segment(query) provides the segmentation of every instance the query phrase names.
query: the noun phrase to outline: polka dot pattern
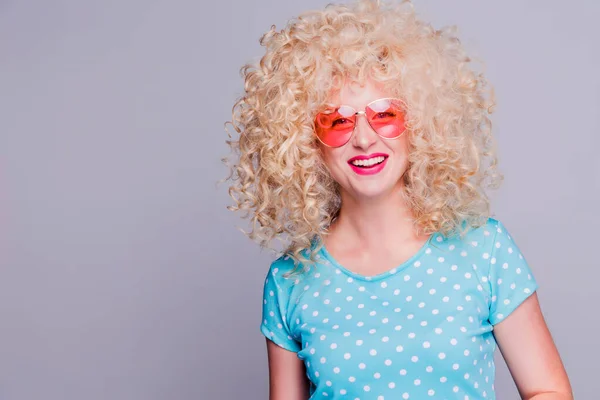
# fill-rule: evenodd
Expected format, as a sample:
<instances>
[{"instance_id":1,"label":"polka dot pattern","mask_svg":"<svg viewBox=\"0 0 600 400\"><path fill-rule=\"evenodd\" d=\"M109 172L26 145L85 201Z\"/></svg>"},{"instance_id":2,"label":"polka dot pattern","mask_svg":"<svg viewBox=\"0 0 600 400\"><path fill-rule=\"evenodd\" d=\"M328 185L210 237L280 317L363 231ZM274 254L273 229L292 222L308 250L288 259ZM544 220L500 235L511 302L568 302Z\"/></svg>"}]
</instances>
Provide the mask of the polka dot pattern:
<instances>
[{"instance_id":1,"label":"polka dot pattern","mask_svg":"<svg viewBox=\"0 0 600 400\"><path fill-rule=\"evenodd\" d=\"M312 268L287 276L294 267L291 259L283 256L273 263L265 280L261 332L270 340L281 347L293 352L304 361L311 384L311 399L338 398L356 399L495 398L493 354L497 347L493 334L493 326L506 318L528 297L537 290L537 284L525 259L505 227L497 219L490 218L486 225L470 231L465 238L447 238L437 233L411 258L389 271L373 276L359 275L343 267L323 247L319 253L318 263Z\"/></svg>"}]
</instances>

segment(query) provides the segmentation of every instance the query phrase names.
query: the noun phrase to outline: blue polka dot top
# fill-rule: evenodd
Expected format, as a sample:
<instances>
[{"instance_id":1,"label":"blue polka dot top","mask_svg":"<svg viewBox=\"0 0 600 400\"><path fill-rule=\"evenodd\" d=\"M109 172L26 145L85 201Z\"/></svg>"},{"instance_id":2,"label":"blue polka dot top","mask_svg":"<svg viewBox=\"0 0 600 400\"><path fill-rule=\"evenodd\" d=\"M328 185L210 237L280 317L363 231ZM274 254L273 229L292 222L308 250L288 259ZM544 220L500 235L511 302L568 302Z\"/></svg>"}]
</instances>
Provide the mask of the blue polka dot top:
<instances>
[{"instance_id":1,"label":"blue polka dot top","mask_svg":"<svg viewBox=\"0 0 600 400\"><path fill-rule=\"evenodd\" d=\"M301 273L287 276L294 266L290 258L282 257L272 263L264 284L263 317L261 332L277 345L295 353L304 362L310 384L310 399L390 400L395 399L495 399L494 384L495 368L493 355L497 346L492 332L494 325L502 321L538 288L527 263L504 226L498 220L490 218L484 226L469 231L465 237L445 237L439 233L433 234L416 254L396 268L374 276L366 276L351 272L335 261L324 247L320 250L317 264Z\"/></svg>"}]
</instances>

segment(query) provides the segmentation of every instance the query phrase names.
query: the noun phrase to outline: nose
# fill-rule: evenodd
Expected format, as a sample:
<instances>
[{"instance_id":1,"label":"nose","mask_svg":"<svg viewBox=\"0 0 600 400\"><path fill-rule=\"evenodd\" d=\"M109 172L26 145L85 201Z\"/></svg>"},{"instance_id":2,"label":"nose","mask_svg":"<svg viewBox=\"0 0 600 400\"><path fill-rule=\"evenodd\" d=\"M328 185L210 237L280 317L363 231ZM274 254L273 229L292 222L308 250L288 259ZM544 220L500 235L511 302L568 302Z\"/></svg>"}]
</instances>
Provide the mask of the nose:
<instances>
[{"instance_id":1,"label":"nose","mask_svg":"<svg viewBox=\"0 0 600 400\"><path fill-rule=\"evenodd\" d=\"M352 139L352 143L354 147L359 148L364 151L368 150L377 140L377 134L372 128L367 121L365 113L360 113L357 117L355 131Z\"/></svg>"}]
</instances>

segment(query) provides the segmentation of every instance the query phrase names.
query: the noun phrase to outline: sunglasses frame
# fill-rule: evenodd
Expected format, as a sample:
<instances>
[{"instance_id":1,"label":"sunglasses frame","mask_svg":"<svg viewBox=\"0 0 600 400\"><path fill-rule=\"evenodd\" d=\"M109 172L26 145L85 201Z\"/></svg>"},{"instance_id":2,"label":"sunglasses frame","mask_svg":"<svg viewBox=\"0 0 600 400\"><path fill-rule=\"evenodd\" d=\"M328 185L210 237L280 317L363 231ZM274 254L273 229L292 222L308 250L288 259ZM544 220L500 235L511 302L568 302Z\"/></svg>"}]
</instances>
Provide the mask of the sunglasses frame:
<instances>
[{"instance_id":1,"label":"sunglasses frame","mask_svg":"<svg viewBox=\"0 0 600 400\"><path fill-rule=\"evenodd\" d=\"M394 140L400 138L406 131L406 126L399 135L392 138L382 136L374 129L369 120L366 114L366 109L376 102L384 100L391 100L396 101L403 105L402 109L406 111L406 103L399 98L389 97L385 97L383 98L375 99L367 104L362 111L358 111L353 107L346 105L342 104L342 105L333 106L333 110L336 111L343 107L347 107L355 111L352 117L356 117L362 114L366 118L369 126L379 137L385 140ZM353 126L352 131L347 141L340 145L336 146L332 146L327 144L322 141L318 134L316 134L316 128L315 131L315 135L320 143L327 147L332 148L337 148L342 147L348 143L352 138L355 132L357 124L358 118L356 118ZM317 117L322 111L315 114L315 121Z\"/></svg>"}]
</instances>

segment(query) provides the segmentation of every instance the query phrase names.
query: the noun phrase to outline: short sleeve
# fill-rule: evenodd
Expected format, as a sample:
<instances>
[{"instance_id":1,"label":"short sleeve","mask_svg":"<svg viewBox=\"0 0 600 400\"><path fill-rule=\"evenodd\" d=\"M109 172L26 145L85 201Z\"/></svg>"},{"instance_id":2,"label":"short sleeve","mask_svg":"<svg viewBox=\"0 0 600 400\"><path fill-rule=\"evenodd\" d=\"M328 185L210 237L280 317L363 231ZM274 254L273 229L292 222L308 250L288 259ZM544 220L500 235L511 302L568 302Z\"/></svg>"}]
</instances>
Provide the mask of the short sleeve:
<instances>
[{"instance_id":1,"label":"short sleeve","mask_svg":"<svg viewBox=\"0 0 600 400\"><path fill-rule=\"evenodd\" d=\"M260 327L262 334L267 338L284 349L294 352L301 350L301 346L297 341L293 339L286 317L289 292L283 290L277 282L278 274L282 274L275 265L277 261L271 265L264 284L262 316L263 320Z\"/></svg>"},{"instance_id":2,"label":"short sleeve","mask_svg":"<svg viewBox=\"0 0 600 400\"><path fill-rule=\"evenodd\" d=\"M530 296L537 290L537 283L527 262L509 233L501 222L496 221L495 228L495 235L490 260L490 283L492 295L489 317L490 324L494 325L502 321Z\"/></svg>"}]
</instances>

